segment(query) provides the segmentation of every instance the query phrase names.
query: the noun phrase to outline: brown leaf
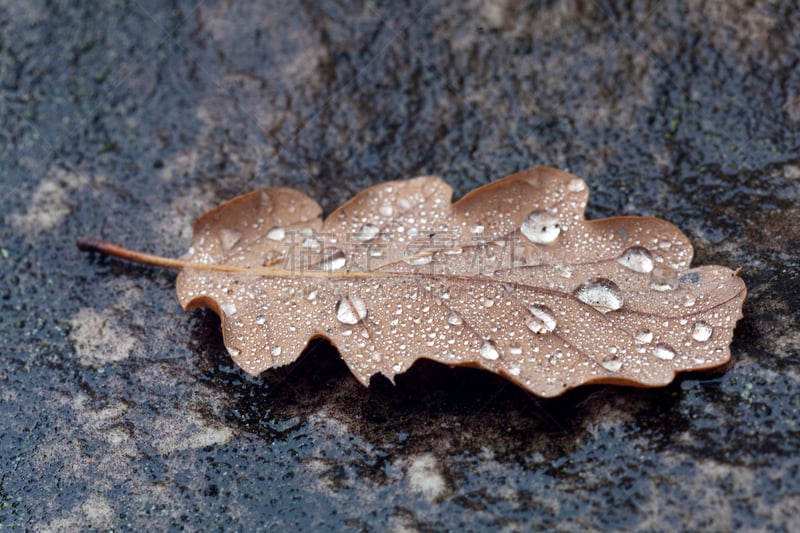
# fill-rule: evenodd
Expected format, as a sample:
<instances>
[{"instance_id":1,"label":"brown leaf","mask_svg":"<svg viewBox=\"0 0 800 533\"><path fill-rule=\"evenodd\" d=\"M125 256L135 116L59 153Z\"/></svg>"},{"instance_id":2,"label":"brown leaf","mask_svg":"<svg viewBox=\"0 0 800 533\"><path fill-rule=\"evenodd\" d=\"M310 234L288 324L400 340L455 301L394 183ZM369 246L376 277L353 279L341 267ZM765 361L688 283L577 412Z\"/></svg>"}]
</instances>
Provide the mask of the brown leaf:
<instances>
[{"instance_id":1,"label":"brown leaf","mask_svg":"<svg viewBox=\"0 0 800 533\"><path fill-rule=\"evenodd\" d=\"M730 359L729 347L746 292L743 281L732 270L714 265L688 269L694 249L678 228L663 220L640 217L617 217L593 221L583 219L589 189L582 179L556 169L536 168L490 183L451 205L452 189L438 177L424 177L380 184L361 192L323 221L318 204L298 191L270 186L236 198L203 215L194 225L194 245L188 254L166 266L182 266L177 282L178 297L183 308L208 306L220 314L225 345L234 361L251 375L295 361L312 338L329 338L359 381L365 384L378 372L392 379L422 357L448 364L482 368L502 375L540 396L555 396L572 387L592 383L656 386L668 384L677 371L700 370L720 366Z\"/></svg>"}]
</instances>

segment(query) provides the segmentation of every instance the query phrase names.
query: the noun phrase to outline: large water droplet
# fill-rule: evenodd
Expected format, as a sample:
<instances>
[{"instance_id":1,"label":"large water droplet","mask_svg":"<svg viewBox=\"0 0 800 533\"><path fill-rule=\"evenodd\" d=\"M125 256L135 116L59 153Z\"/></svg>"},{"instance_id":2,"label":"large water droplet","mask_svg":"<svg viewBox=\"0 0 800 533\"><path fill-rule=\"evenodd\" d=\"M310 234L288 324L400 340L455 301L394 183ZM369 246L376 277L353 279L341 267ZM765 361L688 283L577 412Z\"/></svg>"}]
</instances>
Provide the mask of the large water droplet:
<instances>
[{"instance_id":1,"label":"large water droplet","mask_svg":"<svg viewBox=\"0 0 800 533\"><path fill-rule=\"evenodd\" d=\"M487 340L480 348L480 355L484 358L488 360L497 360L500 355L494 344Z\"/></svg>"},{"instance_id":2,"label":"large water droplet","mask_svg":"<svg viewBox=\"0 0 800 533\"><path fill-rule=\"evenodd\" d=\"M557 322L555 315L551 309L543 305L531 305L529 310L533 316L526 317L526 325L533 333L540 334L552 332L556 328Z\"/></svg>"},{"instance_id":3,"label":"large water droplet","mask_svg":"<svg viewBox=\"0 0 800 533\"><path fill-rule=\"evenodd\" d=\"M691 335L693 339L699 342L704 342L708 340L711 336L713 332L713 328L708 323L701 321L694 323L691 329Z\"/></svg>"},{"instance_id":4,"label":"large water droplet","mask_svg":"<svg viewBox=\"0 0 800 533\"><path fill-rule=\"evenodd\" d=\"M577 177L570 180L567 185L567 189L572 192L578 192L583 191L586 187L585 181Z\"/></svg>"},{"instance_id":5,"label":"large water droplet","mask_svg":"<svg viewBox=\"0 0 800 533\"><path fill-rule=\"evenodd\" d=\"M394 212L394 210L393 206L388 204L384 204L379 208L379 212L382 216L387 217L387 218L392 216Z\"/></svg>"},{"instance_id":6,"label":"large water droplet","mask_svg":"<svg viewBox=\"0 0 800 533\"><path fill-rule=\"evenodd\" d=\"M366 318L368 313L365 302L357 296L353 295L345 297L338 301L336 311L336 315L338 320L343 323L353 325Z\"/></svg>"},{"instance_id":7,"label":"large water droplet","mask_svg":"<svg viewBox=\"0 0 800 533\"><path fill-rule=\"evenodd\" d=\"M562 277L569 278L573 275L573 267L568 264L562 264L555 267L557 271Z\"/></svg>"},{"instance_id":8,"label":"large water droplet","mask_svg":"<svg viewBox=\"0 0 800 533\"><path fill-rule=\"evenodd\" d=\"M669 269L662 267L653 269L651 276L650 288L657 291L662 292L674 290L678 287L679 280L675 272Z\"/></svg>"},{"instance_id":9,"label":"large water droplet","mask_svg":"<svg viewBox=\"0 0 800 533\"><path fill-rule=\"evenodd\" d=\"M321 245L320 241L316 239L311 237L307 237L304 241L303 243L303 247L309 249L314 249L314 250L318 249L322 246Z\"/></svg>"},{"instance_id":10,"label":"large water droplet","mask_svg":"<svg viewBox=\"0 0 800 533\"><path fill-rule=\"evenodd\" d=\"M232 315L236 314L237 310L237 308L235 304L231 303L224 303L219 306L225 315Z\"/></svg>"},{"instance_id":11,"label":"large water droplet","mask_svg":"<svg viewBox=\"0 0 800 533\"><path fill-rule=\"evenodd\" d=\"M656 357L663 360L672 360L676 355L675 350L671 346L661 343L657 343L652 349L652 354Z\"/></svg>"},{"instance_id":12,"label":"large water droplet","mask_svg":"<svg viewBox=\"0 0 800 533\"><path fill-rule=\"evenodd\" d=\"M635 342L638 344L647 344L651 343L654 337L652 331L646 329L642 329L636 331L634 335Z\"/></svg>"},{"instance_id":13,"label":"large water droplet","mask_svg":"<svg viewBox=\"0 0 800 533\"><path fill-rule=\"evenodd\" d=\"M600 365L606 369L612 372L617 372L621 369L622 365L622 361L618 359L613 359L609 360L600 362Z\"/></svg>"},{"instance_id":14,"label":"large water droplet","mask_svg":"<svg viewBox=\"0 0 800 533\"><path fill-rule=\"evenodd\" d=\"M521 223L520 230L525 237L530 241L537 244L545 244L554 242L558 237L561 231L560 222L557 217L543 210L537 210L530 213Z\"/></svg>"},{"instance_id":15,"label":"large water droplet","mask_svg":"<svg viewBox=\"0 0 800 533\"><path fill-rule=\"evenodd\" d=\"M485 228L483 224L478 223L474 225L470 228L470 232L474 235L478 235L483 234Z\"/></svg>"},{"instance_id":16,"label":"large water droplet","mask_svg":"<svg viewBox=\"0 0 800 533\"><path fill-rule=\"evenodd\" d=\"M262 315L258 315L255 320L255 323L258 325L264 325L266 322L266 318Z\"/></svg>"},{"instance_id":17,"label":"large water droplet","mask_svg":"<svg viewBox=\"0 0 800 533\"><path fill-rule=\"evenodd\" d=\"M423 252L423 253L408 257L404 259L404 262L412 266L417 266L424 265L428 264L432 262L433 257L431 252Z\"/></svg>"},{"instance_id":18,"label":"large water droplet","mask_svg":"<svg viewBox=\"0 0 800 533\"><path fill-rule=\"evenodd\" d=\"M599 311L603 313L620 309L624 302L622 292L614 282L605 278L595 278L584 283L575 290L574 295L583 302L592 306Z\"/></svg>"},{"instance_id":19,"label":"large water droplet","mask_svg":"<svg viewBox=\"0 0 800 533\"><path fill-rule=\"evenodd\" d=\"M277 357L278 356L282 353L282 348L279 346L274 346L271 351L272 355Z\"/></svg>"},{"instance_id":20,"label":"large water droplet","mask_svg":"<svg viewBox=\"0 0 800 533\"><path fill-rule=\"evenodd\" d=\"M238 231L225 228L220 231L220 241L222 245L225 250L229 250L235 246L241 238L242 234Z\"/></svg>"},{"instance_id":21,"label":"large water droplet","mask_svg":"<svg viewBox=\"0 0 800 533\"><path fill-rule=\"evenodd\" d=\"M371 240L379 233L380 229L378 226L373 225L369 224L364 224L361 228L358 234L358 239L363 242Z\"/></svg>"},{"instance_id":22,"label":"large water droplet","mask_svg":"<svg viewBox=\"0 0 800 533\"><path fill-rule=\"evenodd\" d=\"M649 250L642 246L634 246L627 249L617 260L622 265L627 268L636 272L644 273L648 273L652 271L654 267L654 262L653 257Z\"/></svg>"},{"instance_id":23,"label":"large water droplet","mask_svg":"<svg viewBox=\"0 0 800 533\"><path fill-rule=\"evenodd\" d=\"M284 228L280 227L275 227L270 230L267 234L267 238L271 240L278 241L282 241L285 237L286 234Z\"/></svg>"},{"instance_id":24,"label":"large water droplet","mask_svg":"<svg viewBox=\"0 0 800 533\"><path fill-rule=\"evenodd\" d=\"M319 269L329 271L338 270L344 267L346 263L346 256L342 250L337 249L327 257L325 261L319 265Z\"/></svg>"},{"instance_id":25,"label":"large water droplet","mask_svg":"<svg viewBox=\"0 0 800 533\"><path fill-rule=\"evenodd\" d=\"M452 325L461 325L463 322L461 318L454 312L450 312L448 316L448 323Z\"/></svg>"}]
</instances>

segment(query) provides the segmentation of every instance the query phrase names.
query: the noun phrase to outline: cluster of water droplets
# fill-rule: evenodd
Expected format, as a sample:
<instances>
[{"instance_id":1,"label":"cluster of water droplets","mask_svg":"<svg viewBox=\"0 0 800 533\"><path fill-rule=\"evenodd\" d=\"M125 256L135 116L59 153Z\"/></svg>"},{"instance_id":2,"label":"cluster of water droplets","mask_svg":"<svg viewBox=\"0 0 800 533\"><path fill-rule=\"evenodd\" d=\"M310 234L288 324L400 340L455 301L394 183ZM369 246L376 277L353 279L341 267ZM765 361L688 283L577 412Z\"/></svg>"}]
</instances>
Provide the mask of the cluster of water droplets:
<instances>
[{"instance_id":1,"label":"cluster of water droplets","mask_svg":"<svg viewBox=\"0 0 800 533\"><path fill-rule=\"evenodd\" d=\"M617 257L610 258L629 271L647 276L641 278L628 274L628 279L642 279L655 292L675 291L685 280L678 277L674 268L668 268L661 254L670 247L654 244L651 249L637 244L628 248ZM576 298L604 314L622 309L625 304L623 292L611 278L595 277L580 283L583 271L580 265L555 264L556 276ZM578 231L564 223L555 210L537 209L528 214L518 226L519 234L534 245L548 245L564 239L565 232ZM493 361L510 356L506 366L509 373L519 376L523 363L524 335L511 340L494 337L487 329L487 335L477 342L473 336L470 345L484 360ZM550 339L559 339L557 335L547 336L559 327L557 314L542 302L527 306L520 316L527 330L539 337L534 352L548 355L553 363L559 360L558 350L538 350ZM350 328L368 319L372 321L376 316L369 316L368 305L360 296L350 294L335 300L335 319L343 325L342 335L355 339L360 338L358 327ZM675 336L663 337L644 327L633 332L633 345L638 353L648 353L661 360L670 361L679 356ZM351 235L361 243L369 243L383 237L380 219L363 217L350 228ZM684 337L677 342L707 343L715 330L708 322L701 320L681 322ZM325 254L318 252L319 262L312 268L325 271L338 271L348 266L348 255L340 248L325 248ZM446 311L438 317L445 335L456 337L455 332L463 331L462 339L467 337L471 328L463 326L466 319L456 311ZM625 348L612 347L609 355L597 359L598 364L610 372L619 372L623 366ZM401 258L406 264L414 266L426 265L434 260L434 251L425 251ZM234 230L223 230L219 235L219 242L227 251L240 242L242 235ZM476 238L495 232L496 224L490 220L474 224L467 229ZM287 231L277 225L260 234L270 241L279 242L286 240ZM674 292L673 300L685 307L693 307L697 299L692 293ZM585 182L574 178L567 186L567 190L577 192L585 190ZM316 250L323 248L311 232L302 246ZM497 307L503 301L482 297L477 304L485 308ZM225 315L232 316L238 312L235 303L226 303L219 306ZM395 213L395 207L386 203L378 209L382 216L389 217ZM255 317L255 325L269 327L268 318L262 313ZM303 295L307 301L317 303L317 289ZM400 228L409 239L415 236L413 227ZM563 334L569 336L567 318L561 315ZM280 346L267 347L274 357L281 354ZM544 246L526 246L531 250L555 250ZM408 210L412 206L397 202L399 210ZM437 333L426 331L425 336L433 339ZM330 300L320 299L322 304L330 306ZM373 312L380 315L379 309L372 305ZM398 344L398 349L405 350L406 344ZM428 346L434 346L433 340L428 340ZM626 278L617 280L622 286ZM350 268L358 262L353 258ZM438 249L436 254L449 252Z\"/></svg>"}]
</instances>

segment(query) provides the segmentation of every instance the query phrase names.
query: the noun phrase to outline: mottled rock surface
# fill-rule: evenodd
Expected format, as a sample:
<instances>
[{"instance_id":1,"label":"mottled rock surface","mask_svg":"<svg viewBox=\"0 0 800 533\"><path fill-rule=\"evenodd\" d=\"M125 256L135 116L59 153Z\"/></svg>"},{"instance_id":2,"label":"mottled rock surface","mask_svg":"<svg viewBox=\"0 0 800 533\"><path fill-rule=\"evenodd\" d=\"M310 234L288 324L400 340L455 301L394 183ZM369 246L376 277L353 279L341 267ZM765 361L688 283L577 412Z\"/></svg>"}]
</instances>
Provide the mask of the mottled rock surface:
<instances>
[{"instance_id":1,"label":"mottled rock surface","mask_svg":"<svg viewBox=\"0 0 800 533\"><path fill-rule=\"evenodd\" d=\"M0 529L272 529L532 529L734 530L769 527L797 529L800 513L800 305L800 11L795 2L491 2L257 2L195 1L23 2L0 0L0 340ZM685 376L666 389L584 388L553 400L540 400L489 374L419 362L393 386L381 378L361 388L328 344L317 343L295 364L251 379L233 366L222 345L218 321L211 312L182 313L174 295L175 274L78 253L73 238L92 233L140 250L178 256L189 246L193 218L232 196L262 185L290 185L310 195L329 211L368 184L422 174L441 174L461 195L477 185L537 164L560 167L586 178L591 190L588 215L638 214L662 217L682 227L696 247L697 263L740 267L750 292L733 346L733 361L724 372Z\"/></svg>"}]
</instances>

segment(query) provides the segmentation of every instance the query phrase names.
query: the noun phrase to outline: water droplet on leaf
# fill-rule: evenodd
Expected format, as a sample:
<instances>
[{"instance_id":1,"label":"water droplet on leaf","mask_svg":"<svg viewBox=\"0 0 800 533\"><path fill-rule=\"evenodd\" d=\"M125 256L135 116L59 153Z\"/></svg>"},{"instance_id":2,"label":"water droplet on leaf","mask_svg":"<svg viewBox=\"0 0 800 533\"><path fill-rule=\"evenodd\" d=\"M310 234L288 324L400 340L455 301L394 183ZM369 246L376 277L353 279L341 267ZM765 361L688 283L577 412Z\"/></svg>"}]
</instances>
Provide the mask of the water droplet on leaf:
<instances>
[{"instance_id":1,"label":"water droplet on leaf","mask_svg":"<svg viewBox=\"0 0 800 533\"><path fill-rule=\"evenodd\" d=\"M320 270L330 271L342 269L346 263L346 257L343 251L338 249L328 256L328 257L324 262L319 265Z\"/></svg>"},{"instance_id":2,"label":"water droplet on leaf","mask_svg":"<svg viewBox=\"0 0 800 533\"><path fill-rule=\"evenodd\" d=\"M526 325L533 333L540 334L552 332L557 327L557 321L555 315L551 309L543 305L531 305L529 310L533 316L526 317Z\"/></svg>"},{"instance_id":3,"label":"water droplet on leaf","mask_svg":"<svg viewBox=\"0 0 800 533\"><path fill-rule=\"evenodd\" d=\"M491 360L497 360L500 355L494 344L487 340L480 348L480 354L484 359Z\"/></svg>"},{"instance_id":4,"label":"water droplet on leaf","mask_svg":"<svg viewBox=\"0 0 800 533\"><path fill-rule=\"evenodd\" d=\"M617 260L620 264L633 271L643 273L648 273L652 271L654 267L654 263L653 256L647 248L640 246L634 246L627 249Z\"/></svg>"},{"instance_id":5,"label":"water droplet on leaf","mask_svg":"<svg viewBox=\"0 0 800 533\"><path fill-rule=\"evenodd\" d=\"M661 292L671 291L678 287L679 281L675 273L671 270L663 267L659 267L654 269L652 272L650 285L651 289Z\"/></svg>"},{"instance_id":6,"label":"water droplet on leaf","mask_svg":"<svg viewBox=\"0 0 800 533\"><path fill-rule=\"evenodd\" d=\"M362 299L354 295L350 295L339 300L337 304L336 313L337 318L341 323L353 325L367 317L367 310L366 305Z\"/></svg>"},{"instance_id":7,"label":"water droplet on leaf","mask_svg":"<svg viewBox=\"0 0 800 533\"><path fill-rule=\"evenodd\" d=\"M652 331L645 329L640 329L635 332L634 337L636 344L647 344L651 343L654 337Z\"/></svg>"},{"instance_id":8,"label":"water droplet on leaf","mask_svg":"<svg viewBox=\"0 0 800 533\"><path fill-rule=\"evenodd\" d=\"M621 369L622 365L622 361L618 359L613 359L609 360L600 362L600 365L606 369L613 372L617 372Z\"/></svg>"},{"instance_id":9,"label":"water droplet on leaf","mask_svg":"<svg viewBox=\"0 0 800 533\"><path fill-rule=\"evenodd\" d=\"M371 240L379 233L380 229L378 226L373 225L369 224L364 224L361 228L360 232L358 234L358 239L363 242Z\"/></svg>"},{"instance_id":10,"label":"water droplet on leaf","mask_svg":"<svg viewBox=\"0 0 800 533\"><path fill-rule=\"evenodd\" d=\"M282 241L285 237L285 230L281 227L276 227L272 229L267 233L267 238L271 240L278 241Z\"/></svg>"},{"instance_id":11,"label":"water droplet on leaf","mask_svg":"<svg viewBox=\"0 0 800 533\"><path fill-rule=\"evenodd\" d=\"M431 263L433 258L432 253L428 252L423 254L419 254L405 258L404 262L412 266L418 266L425 265Z\"/></svg>"},{"instance_id":12,"label":"water droplet on leaf","mask_svg":"<svg viewBox=\"0 0 800 533\"><path fill-rule=\"evenodd\" d=\"M622 292L614 282L605 278L595 278L584 283L575 290L574 294L578 299L603 313L620 309L623 304L623 296Z\"/></svg>"},{"instance_id":13,"label":"water droplet on leaf","mask_svg":"<svg viewBox=\"0 0 800 533\"><path fill-rule=\"evenodd\" d=\"M520 228L521 233L530 241L537 244L546 244L554 242L558 237L561 231L560 222L557 217L543 210L537 210L530 213L522 222Z\"/></svg>"},{"instance_id":14,"label":"water droplet on leaf","mask_svg":"<svg viewBox=\"0 0 800 533\"><path fill-rule=\"evenodd\" d=\"M652 354L656 357L663 360L671 360L675 358L676 354L675 350L671 346L661 343L657 343L652 349Z\"/></svg>"},{"instance_id":15,"label":"water droplet on leaf","mask_svg":"<svg viewBox=\"0 0 800 533\"><path fill-rule=\"evenodd\" d=\"M220 241L222 246L225 250L229 250L235 246L241 238L241 233L238 231L225 228L220 231Z\"/></svg>"},{"instance_id":16,"label":"water droplet on leaf","mask_svg":"<svg viewBox=\"0 0 800 533\"><path fill-rule=\"evenodd\" d=\"M303 243L303 247L309 249L313 249L315 250L320 248L321 247L321 243L316 239L311 237L307 237L304 241Z\"/></svg>"},{"instance_id":17,"label":"water droplet on leaf","mask_svg":"<svg viewBox=\"0 0 800 533\"><path fill-rule=\"evenodd\" d=\"M448 315L448 323L452 325L460 325L462 324L462 320L456 313L452 312Z\"/></svg>"},{"instance_id":18,"label":"water droplet on leaf","mask_svg":"<svg viewBox=\"0 0 800 533\"><path fill-rule=\"evenodd\" d=\"M574 178L569 181L567 185L567 189L572 192L579 192L583 191L586 187L585 181L579 178Z\"/></svg>"},{"instance_id":19,"label":"water droplet on leaf","mask_svg":"<svg viewBox=\"0 0 800 533\"><path fill-rule=\"evenodd\" d=\"M561 276L567 278L571 278L573 271L573 267L570 265L563 264L565 265L558 265L557 264L556 269Z\"/></svg>"},{"instance_id":20,"label":"water droplet on leaf","mask_svg":"<svg viewBox=\"0 0 800 533\"><path fill-rule=\"evenodd\" d=\"M711 336L713 332L713 328L707 323L702 321L698 321L692 326L691 331L691 335L693 339L699 342L704 342L708 340Z\"/></svg>"}]
</instances>

